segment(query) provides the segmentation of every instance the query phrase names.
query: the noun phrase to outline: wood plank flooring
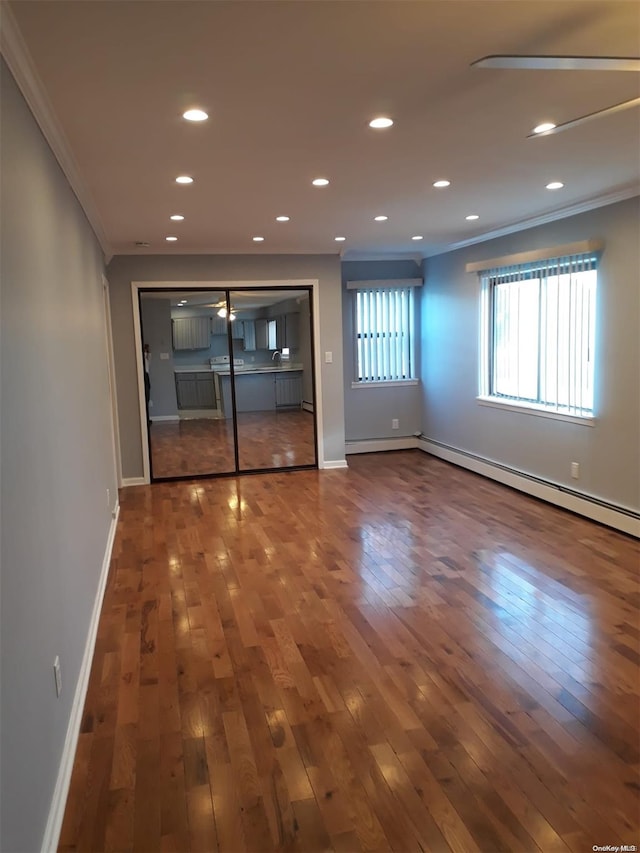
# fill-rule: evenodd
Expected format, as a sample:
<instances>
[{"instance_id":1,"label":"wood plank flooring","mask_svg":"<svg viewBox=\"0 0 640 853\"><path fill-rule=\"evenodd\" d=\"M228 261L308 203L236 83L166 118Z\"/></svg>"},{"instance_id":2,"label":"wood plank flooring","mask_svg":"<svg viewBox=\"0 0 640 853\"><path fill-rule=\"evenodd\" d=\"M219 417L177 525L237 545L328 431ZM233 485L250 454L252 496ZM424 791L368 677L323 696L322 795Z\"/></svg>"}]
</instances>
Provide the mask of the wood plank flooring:
<instances>
[{"instance_id":1,"label":"wood plank flooring","mask_svg":"<svg viewBox=\"0 0 640 853\"><path fill-rule=\"evenodd\" d=\"M231 419L196 418L153 422L149 428L153 478L180 477L233 472L235 468L233 428ZM290 467L315 464L315 452L313 414L299 409L268 412L250 412L238 414L239 465L241 470L250 470L279 467Z\"/></svg>"},{"instance_id":2,"label":"wood plank flooring","mask_svg":"<svg viewBox=\"0 0 640 853\"><path fill-rule=\"evenodd\" d=\"M61 851L304 851L591 851L594 845L639 845L639 543L416 451L350 457L348 471L305 471L130 488L121 493L122 508L60 844Z\"/></svg>"}]
</instances>

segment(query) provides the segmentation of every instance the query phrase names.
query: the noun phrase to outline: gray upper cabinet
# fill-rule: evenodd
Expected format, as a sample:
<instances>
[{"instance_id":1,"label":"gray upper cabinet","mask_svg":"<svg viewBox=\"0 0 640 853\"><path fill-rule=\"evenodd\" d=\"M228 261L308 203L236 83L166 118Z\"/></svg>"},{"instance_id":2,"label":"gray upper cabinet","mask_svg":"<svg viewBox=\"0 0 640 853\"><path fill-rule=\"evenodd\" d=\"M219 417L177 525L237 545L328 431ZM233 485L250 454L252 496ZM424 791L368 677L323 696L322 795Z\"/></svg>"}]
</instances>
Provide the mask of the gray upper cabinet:
<instances>
[{"instance_id":1,"label":"gray upper cabinet","mask_svg":"<svg viewBox=\"0 0 640 853\"><path fill-rule=\"evenodd\" d=\"M186 350L209 349L210 345L210 321L208 317L195 317L193 318L180 318L172 320L173 350Z\"/></svg>"},{"instance_id":2,"label":"gray upper cabinet","mask_svg":"<svg viewBox=\"0 0 640 853\"><path fill-rule=\"evenodd\" d=\"M226 335L227 333L226 322L225 318L214 315L211 322L212 324L212 335Z\"/></svg>"},{"instance_id":3,"label":"gray upper cabinet","mask_svg":"<svg viewBox=\"0 0 640 853\"><path fill-rule=\"evenodd\" d=\"M293 349L298 349L300 342L300 332L299 334L300 317L299 313L289 313L285 315L285 341L284 346Z\"/></svg>"},{"instance_id":4,"label":"gray upper cabinet","mask_svg":"<svg viewBox=\"0 0 640 853\"><path fill-rule=\"evenodd\" d=\"M279 349L285 347L296 350L299 346L299 313L287 313L276 318L276 347Z\"/></svg>"},{"instance_id":5,"label":"gray upper cabinet","mask_svg":"<svg viewBox=\"0 0 640 853\"><path fill-rule=\"evenodd\" d=\"M259 350L268 349L269 347L269 321L266 319L257 319L255 322L255 349Z\"/></svg>"},{"instance_id":6,"label":"gray upper cabinet","mask_svg":"<svg viewBox=\"0 0 640 853\"><path fill-rule=\"evenodd\" d=\"M272 319L260 318L252 322L255 327L255 345L251 347L247 346L247 333L245 330L245 350L251 349L262 350L266 349L271 350L281 349L285 347L292 349L299 349L299 313L282 314ZM245 321L246 327L249 321Z\"/></svg>"},{"instance_id":7,"label":"gray upper cabinet","mask_svg":"<svg viewBox=\"0 0 640 853\"><path fill-rule=\"evenodd\" d=\"M226 318L219 317L214 315L211 322L212 324L212 335L227 335L227 325ZM243 321L235 320L231 322L232 336L233 340L242 339L244 334Z\"/></svg>"},{"instance_id":8,"label":"gray upper cabinet","mask_svg":"<svg viewBox=\"0 0 640 853\"><path fill-rule=\"evenodd\" d=\"M254 320L246 320L243 322L244 330L244 344L243 349L246 351L256 351L256 324Z\"/></svg>"}]
</instances>

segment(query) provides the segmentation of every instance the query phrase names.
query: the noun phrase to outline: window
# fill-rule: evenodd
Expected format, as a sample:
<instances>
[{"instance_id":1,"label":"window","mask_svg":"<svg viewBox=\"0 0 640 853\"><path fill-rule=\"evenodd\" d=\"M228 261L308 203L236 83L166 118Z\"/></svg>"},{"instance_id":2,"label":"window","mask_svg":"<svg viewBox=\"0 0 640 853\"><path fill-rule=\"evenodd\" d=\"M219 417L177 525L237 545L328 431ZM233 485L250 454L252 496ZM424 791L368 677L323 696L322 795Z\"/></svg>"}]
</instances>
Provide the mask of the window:
<instances>
[{"instance_id":1,"label":"window","mask_svg":"<svg viewBox=\"0 0 640 853\"><path fill-rule=\"evenodd\" d=\"M391 286L381 282L349 282L348 287L354 291L355 346L355 385L411 381L416 382L416 373L413 335L415 311L414 304L414 292L417 281L409 280L406 286Z\"/></svg>"},{"instance_id":2,"label":"window","mask_svg":"<svg viewBox=\"0 0 640 853\"><path fill-rule=\"evenodd\" d=\"M594 349L595 337L596 255L589 253L484 270L482 274L482 323L483 327L481 393L484 397L575 417L592 417L594 405Z\"/></svg>"}]
</instances>

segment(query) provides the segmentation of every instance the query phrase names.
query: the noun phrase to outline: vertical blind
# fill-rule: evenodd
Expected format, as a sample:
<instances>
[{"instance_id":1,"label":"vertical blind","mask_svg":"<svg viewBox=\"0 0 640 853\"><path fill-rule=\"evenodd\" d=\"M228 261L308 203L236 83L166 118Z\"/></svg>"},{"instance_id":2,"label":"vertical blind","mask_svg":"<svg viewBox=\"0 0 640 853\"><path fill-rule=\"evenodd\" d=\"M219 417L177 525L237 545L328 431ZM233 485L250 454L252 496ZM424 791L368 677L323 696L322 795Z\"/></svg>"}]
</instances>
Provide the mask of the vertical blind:
<instances>
[{"instance_id":1,"label":"vertical blind","mask_svg":"<svg viewBox=\"0 0 640 853\"><path fill-rule=\"evenodd\" d=\"M414 326L414 287L372 287L355 289L356 358L357 366L357 382L374 382L414 379L414 360L412 334Z\"/></svg>"},{"instance_id":2,"label":"vertical blind","mask_svg":"<svg viewBox=\"0 0 640 853\"><path fill-rule=\"evenodd\" d=\"M482 311L484 372L482 393L494 397L531 404L565 414L589 416L594 412L594 369L596 273L597 256L589 253L484 270L482 274L483 307Z\"/></svg>"}]
</instances>

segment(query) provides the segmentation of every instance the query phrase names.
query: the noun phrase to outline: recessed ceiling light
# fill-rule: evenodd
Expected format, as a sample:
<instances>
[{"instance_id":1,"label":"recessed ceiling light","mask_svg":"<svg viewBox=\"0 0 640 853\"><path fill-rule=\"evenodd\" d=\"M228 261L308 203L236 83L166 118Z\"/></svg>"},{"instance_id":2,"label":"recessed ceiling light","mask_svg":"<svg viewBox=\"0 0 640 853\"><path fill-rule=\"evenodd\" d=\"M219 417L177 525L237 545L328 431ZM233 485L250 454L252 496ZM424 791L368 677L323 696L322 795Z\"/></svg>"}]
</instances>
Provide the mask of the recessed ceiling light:
<instances>
[{"instance_id":1,"label":"recessed ceiling light","mask_svg":"<svg viewBox=\"0 0 640 853\"><path fill-rule=\"evenodd\" d=\"M175 179L177 183L182 184L190 184L193 182L193 178L189 176L184 175L180 176L179 176Z\"/></svg>"},{"instance_id":2,"label":"recessed ceiling light","mask_svg":"<svg viewBox=\"0 0 640 853\"><path fill-rule=\"evenodd\" d=\"M200 109L189 109L183 113L183 118L189 121L194 122L199 122L204 121L208 119L208 114Z\"/></svg>"},{"instance_id":3,"label":"recessed ceiling light","mask_svg":"<svg viewBox=\"0 0 640 853\"><path fill-rule=\"evenodd\" d=\"M546 185L546 189L551 190L555 190L560 189L564 187L563 183L558 181L555 181L551 182Z\"/></svg>"},{"instance_id":4,"label":"recessed ceiling light","mask_svg":"<svg viewBox=\"0 0 640 853\"><path fill-rule=\"evenodd\" d=\"M387 117L378 117L369 122L369 126L372 128L379 129L387 128L393 125L393 120Z\"/></svg>"},{"instance_id":5,"label":"recessed ceiling light","mask_svg":"<svg viewBox=\"0 0 640 853\"><path fill-rule=\"evenodd\" d=\"M174 214L176 215L171 215L170 218L173 221L180 221L184 220L185 216L178 214Z\"/></svg>"},{"instance_id":6,"label":"recessed ceiling light","mask_svg":"<svg viewBox=\"0 0 640 853\"><path fill-rule=\"evenodd\" d=\"M385 215L379 215L374 217L374 220L380 222L389 220L387 219L389 218Z\"/></svg>"},{"instance_id":7,"label":"recessed ceiling light","mask_svg":"<svg viewBox=\"0 0 640 853\"><path fill-rule=\"evenodd\" d=\"M262 236L255 236L251 239L255 242L260 242L264 241L265 238Z\"/></svg>"},{"instance_id":8,"label":"recessed ceiling light","mask_svg":"<svg viewBox=\"0 0 640 853\"><path fill-rule=\"evenodd\" d=\"M333 239L337 242L342 242L346 240L346 237L342 236L338 236Z\"/></svg>"},{"instance_id":9,"label":"recessed ceiling light","mask_svg":"<svg viewBox=\"0 0 640 853\"><path fill-rule=\"evenodd\" d=\"M436 188L444 188L449 187L451 182L443 179L444 180L438 180L432 184Z\"/></svg>"},{"instance_id":10,"label":"recessed ceiling light","mask_svg":"<svg viewBox=\"0 0 640 853\"><path fill-rule=\"evenodd\" d=\"M424 239L422 235L417 235L410 238L414 241L419 241Z\"/></svg>"},{"instance_id":11,"label":"recessed ceiling light","mask_svg":"<svg viewBox=\"0 0 640 853\"><path fill-rule=\"evenodd\" d=\"M179 302L180 305L183 305L187 303L187 301L188 300L184 299Z\"/></svg>"},{"instance_id":12,"label":"recessed ceiling light","mask_svg":"<svg viewBox=\"0 0 640 853\"><path fill-rule=\"evenodd\" d=\"M475 214L470 214L465 217L466 220L471 221L479 219L479 215Z\"/></svg>"},{"instance_id":13,"label":"recessed ceiling light","mask_svg":"<svg viewBox=\"0 0 640 853\"><path fill-rule=\"evenodd\" d=\"M168 236L164 238L166 239L164 240L171 242L177 241L178 238L175 236Z\"/></svg>"},{"instance_id":14,"label":"recessed ceiling light","mask_svg":"<svg viewBox=\"0 0 640 853\"><path fill-rule=\"evenodd\" d=\"M290 221L290 218L291 217L282 215L283 216L278 216L276 217L276 221L281 222L286 222Z\"/></svg>"},{"instance_id":15,"label":"recessed ceiling light","mask_svg":"<svg viewBox=\"0 0 640 853\"><path fill-rule=\"evenodd\" d=\"M313 180L312 183L315 186L325 186L329 184L329 180L325 178L320 177Z\"/></svg>"},{"instance_id":16,"label":"recessed ceiling light","mask_svg":"<svg viewBox=\"0 0 640 853\"><path fill-rule=\"evenodd\" d=\"M546 122L537 126L533 129L533 133L538 134L543 134L551 130L555 129L556 125L550 122Z\"/></svg>"}]
</instances>

